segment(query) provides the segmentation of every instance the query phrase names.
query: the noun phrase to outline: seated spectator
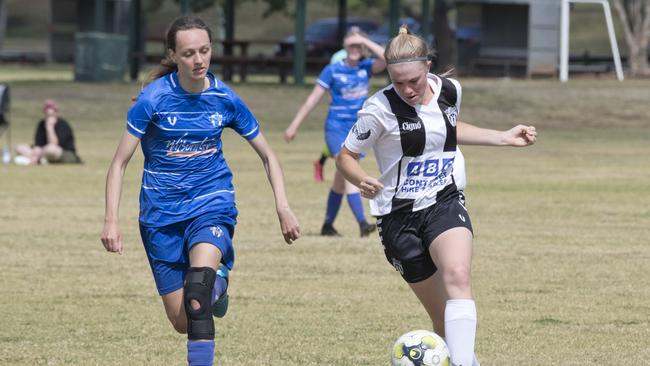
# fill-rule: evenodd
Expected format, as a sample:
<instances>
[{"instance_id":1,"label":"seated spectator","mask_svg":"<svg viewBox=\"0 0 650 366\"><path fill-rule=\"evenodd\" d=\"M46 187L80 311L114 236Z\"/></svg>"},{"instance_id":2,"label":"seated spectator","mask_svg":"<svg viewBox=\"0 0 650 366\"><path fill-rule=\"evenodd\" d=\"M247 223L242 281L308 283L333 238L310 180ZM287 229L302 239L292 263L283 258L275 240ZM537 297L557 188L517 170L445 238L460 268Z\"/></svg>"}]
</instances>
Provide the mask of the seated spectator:
<instances>
[{"instance_id":1,"label":"seated spectator","mask_svg":"<svg viewBox=\"0 0 650 366\"><path fill-rule=\"evenodd\" d=\"M53 163L82 163L76 152L72 128L66 120L58 116L59 109L54 100L49 99L45 101L43 109L44 117L39 123L36 129L34 145L21 144L15 147L17 155L14 161L18 164L31 165Z\"/></svg>"}]
</instances>

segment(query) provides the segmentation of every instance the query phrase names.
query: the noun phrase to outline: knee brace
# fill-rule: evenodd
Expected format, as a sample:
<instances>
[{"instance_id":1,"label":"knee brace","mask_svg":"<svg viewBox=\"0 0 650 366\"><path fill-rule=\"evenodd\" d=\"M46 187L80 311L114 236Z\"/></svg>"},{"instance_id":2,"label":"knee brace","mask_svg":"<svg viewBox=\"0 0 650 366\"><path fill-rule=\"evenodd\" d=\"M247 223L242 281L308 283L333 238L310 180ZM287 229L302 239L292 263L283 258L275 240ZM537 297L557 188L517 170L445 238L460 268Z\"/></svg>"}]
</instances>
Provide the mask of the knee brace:
<instances>
[{"instance_id":1,"label":"knee brace","mask_svg":"<svg viewBox=\"0 0 650 366\"><path fill-rule=\"evenodd\" d=\"M188 323L187 331L189 340L210 339L214 339L215 334L214 327L214 322L211 311L212 291L216 277L216 271L209 267L190 267L187 272L184 285L184 305ZM192 300L198 301L199 305L198 309L192 308Z\"/></svg>"}]
</instances>

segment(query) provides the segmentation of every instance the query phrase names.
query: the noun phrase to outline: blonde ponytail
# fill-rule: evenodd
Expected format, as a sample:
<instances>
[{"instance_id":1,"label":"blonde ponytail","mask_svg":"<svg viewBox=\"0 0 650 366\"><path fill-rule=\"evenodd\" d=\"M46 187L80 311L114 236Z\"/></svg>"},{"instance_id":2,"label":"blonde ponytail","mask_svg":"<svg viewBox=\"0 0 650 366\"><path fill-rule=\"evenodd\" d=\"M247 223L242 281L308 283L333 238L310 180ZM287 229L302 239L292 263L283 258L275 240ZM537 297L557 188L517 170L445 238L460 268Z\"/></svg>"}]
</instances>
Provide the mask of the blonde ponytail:
<instances>
[{"instance_id":1,"label":"blonde ponytail","mask_svg":"<svg viewBox=\"0 0 650 366\"><path fill-rule=\"evenodd\" d=\"M433 54L429 49L425 41L420 37L411 33L406 25L401 25L397 36L393 37L386 46L384 54L387 64L393 64L406 62L423 61L432 60Z\"/></svg>"}]
</instances>

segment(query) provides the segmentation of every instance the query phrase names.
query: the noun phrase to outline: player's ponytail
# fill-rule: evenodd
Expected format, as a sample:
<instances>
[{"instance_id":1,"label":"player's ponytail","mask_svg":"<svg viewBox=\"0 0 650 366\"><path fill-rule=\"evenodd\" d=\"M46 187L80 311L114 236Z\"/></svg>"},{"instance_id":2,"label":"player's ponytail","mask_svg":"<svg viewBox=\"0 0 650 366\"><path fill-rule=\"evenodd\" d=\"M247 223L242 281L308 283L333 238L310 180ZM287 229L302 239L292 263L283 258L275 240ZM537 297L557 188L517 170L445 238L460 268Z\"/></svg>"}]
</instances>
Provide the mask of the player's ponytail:
<instances>
[{"instance_id":1,"label":"player's ponytail","mask_svg":"<svg viewBox=\"0 0 650 366\"><path fill-rule=\"evenodd\" d=\"M405 62L424 61L436 59L433 51L429 49L427 43L420 37L411 33L406 25L402 25L399 30L398 35L392 38L387 45L385 49L384 54L387 64L393 64Z\"/></svg>"},{"instance_id":2,"label":"player's ponytail","mask_svg":"<svg viewBox=\"0 0 650 366\"><path fill-rule=\"evenodd\" d=\"M176 36L178 31L197 29L201 29L207 32L210 42L212 42L212 32L206 23L199 17L190 15L177 17L170 25L166 33L165 42L165 48L167 53L160 63L160 65L149 73L143 82L142 87L143 88L152 81L178 70L177 66L169 56L169 50L175 51L176 47Z\"/></svg>"},{"instance_id":3,"label":"player's ponytail","mask_svg":"<svg viewBox=\"0 0 650 366\"><path fill-rule=\"evenodd\" d=\"M406 25L401 25L397 36L393 37L388 43L385 49L384 55L388 65L406 62L414 62L418 61L425 62L428 60L432 62L432 68L436 69L437 55L435 48L430 48L424 39L417 35L412 34ZM446 71L439 75L443 77L448 77L454 74L455 70L452 66L448 66Z\"/></svg>"}]
</instances>

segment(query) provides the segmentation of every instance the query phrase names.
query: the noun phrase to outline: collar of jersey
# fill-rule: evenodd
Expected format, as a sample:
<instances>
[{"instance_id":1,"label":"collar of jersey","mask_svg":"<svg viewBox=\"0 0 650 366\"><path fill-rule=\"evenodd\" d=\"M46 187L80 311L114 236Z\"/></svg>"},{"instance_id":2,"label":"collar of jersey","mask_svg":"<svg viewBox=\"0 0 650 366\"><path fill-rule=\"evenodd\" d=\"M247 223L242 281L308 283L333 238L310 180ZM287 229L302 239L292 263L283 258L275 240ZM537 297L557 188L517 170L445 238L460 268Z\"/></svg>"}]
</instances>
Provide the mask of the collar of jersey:
<instances>
[{"instance_id":1,"label":"collar of jersey","mask_svg":"<svg viewBox=\"0 0 650 366\"><path fill-rule=\"evenodd\" d=\"M359 59L356 66L351 66L346 63L344 59L338 62L342 65L342 66L347 68L350 69L356 70L360 68L361 62L365 60L365 56L364 58Z\"/></svg>"},{"instance_id":2,"label":"collar of jersey","mask_svg":"<svg viewBox=\"0 0 650 366\"><path fill-rule=\"evenodd\" d=\"M430 86L432 87L433 91L434 94L431 102L437 101L440 95L441 90L442 86L442 82L441 78L437 75L432 73L427 73L427 77L430 81L428 81ZM431 85L431 81L433 82L433 85Z\"/></svg>"},{"instance_id":3,"label":"collar of jersey","mask_svg":"<svg viewBox=\"0 0 650 366\"><path fill-rule=\"evenodd\" d=\"M440 77L432 73L427 73L427 82L432 88L434 94L431 101L427 104L419 104L414 108L427 108L435 103L437 104L437 100L440 94L442 83ZM400 99L407 103L402 96L397 93ZM390 84L389 88L393 88L394 90L394 85ZM432 81L434 85L431 84Z\"/></svg>"},{"instance_id":4,"label":"collar of jersey","mask_svg":"<svg viewBox=\"0 0 650 366\"><path fill-rule=\"evenodd\" d=\"M173 71L170 75L172 82L174 91L180 94L189 95L198 95L216 88L217 86L217 79L211 71L208 71L206 75L208 78L210 84L208 88L203 91L199 93L192 93L188 92L181 86L178 78L177 71Z\"/></svg>"}]
</instances>

